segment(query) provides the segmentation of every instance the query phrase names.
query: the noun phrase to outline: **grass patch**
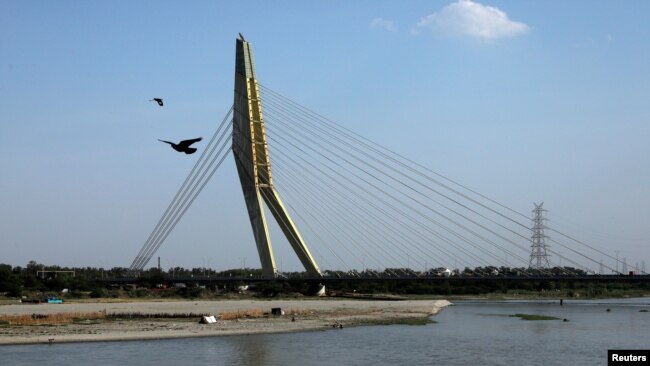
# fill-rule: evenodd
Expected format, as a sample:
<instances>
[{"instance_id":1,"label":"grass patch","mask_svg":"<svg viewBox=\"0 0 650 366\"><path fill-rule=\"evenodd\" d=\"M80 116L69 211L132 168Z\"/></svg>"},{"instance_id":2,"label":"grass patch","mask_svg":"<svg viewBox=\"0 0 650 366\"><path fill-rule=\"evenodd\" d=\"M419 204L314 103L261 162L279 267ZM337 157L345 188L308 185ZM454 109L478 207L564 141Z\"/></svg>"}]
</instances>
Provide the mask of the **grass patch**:
<instances>
[{"instance_id":1,"label":"grass patch","mask_svg":"<svg viewBox=\"0 0 650 366\"><path fill-rule=\"evenodd\" d=\"M223 312L218 314L217 318L220 320L250 319L268 317L272 314L270 312L260 309L253 309L249 310L242 310L227 312ZM313 315L312 311L308 309L289 308L284 310L284 317L299 316L304 317Z\"/></svg>"},{"instance_id":2,"label":"grass patch","mask_svg":"<svg viewBox=\"0 0 650 366\"><path fill-rule=\"evenodd\" d=\"M519 314L510 315L510 317L518 317L523 320L532 320L530 321L539 320L560 320L560 318L549 316L542 315L528 314L523 314L519 313Z\"/></svg>"},{"instance_id":3,"label":"grass patch","mask_svg":"<svg viewBox=\"0 0 650 366\"><path fill-rule=\"evenodd\" d=\"M211 315L210 314L196 313L148 313L133 312L129 313L111 313L107 315L107 318L113 320L120 320L143 319L183 319L200 318L203 316Z\"/></svg>"},{"instance_id":4,"label":"grass patch","mask_svg":"<svg viewBox=\"0 0 650 366\"><path fill-rule=\"evenodd\" d=\"M106 316L107 319L114 320L128 320L151 319L189 319L200 318L203 316L209 316L214 314L194 313L146 313L133 312L129 313L111 313ZM260 309L251 309L249 310L240 310L236 311L222 312L216 315L217 319L222 320L249 319L254 319L267 317L271 316L271 312ZM309 309L299 309L291 308L285 310L285 316L308 316L314 314Z\"/></svg>"},{"instance_id":5,"label":"grass patch","mask_svg":"<svg viewBox=\"0 0 650 366\"><path fill-rule=\"evenodd\" d=\"M95 318L96 319L80 318L73 318L71 323L83 325L88 325L101 324L103 320L99 319Z\"/></svg>"},{"instance_id":6,"label":"grass patch","mask_svg":"<svg viewBox=\"0 0 650 366\"><path fill-rule=\"evenodd\" d=\"M257 318L268 317L270 314L270 312L257 309L251 310L242 310L227 312L223 312L218 314L217 318L221 320L232 320L246 318Z\"/></svg>"},{"instance_id":7,"label":"grass patch","mask_svg":"<svg viewBox=\"0 0 650 366\"><path fill-rule=\"evenodd\" d=\"M80 312L67 313L45 314L17 315L0 315L0 324L15 325L50 325L69 324L75 322L76 319L93 320L97 320L106 318L106 314L103 310L98 312L88 312L84 313Z\"/></svg>"}]
</instances>

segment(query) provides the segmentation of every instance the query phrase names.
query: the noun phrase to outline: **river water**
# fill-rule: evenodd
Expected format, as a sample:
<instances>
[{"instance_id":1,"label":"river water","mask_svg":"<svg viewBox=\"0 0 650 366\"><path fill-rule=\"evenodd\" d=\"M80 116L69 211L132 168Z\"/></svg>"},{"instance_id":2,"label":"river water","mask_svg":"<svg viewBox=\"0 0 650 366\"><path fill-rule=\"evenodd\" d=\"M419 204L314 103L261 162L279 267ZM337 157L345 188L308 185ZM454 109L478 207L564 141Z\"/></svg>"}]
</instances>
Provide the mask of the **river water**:
<instances>
[{"instance_id":1,"label":"river water","mask_svg":"<svg viewBox=\"0 0 650 366\"><path fill-rule=\"evenodd\" d=\"M607 349L650 349L650 313L639 310L650 310L650 298L632 299L565 301L563 307L557 302L508 301L504 302L457 302L433 318L437 323L425 325L368 326L299 333L139 341L39 345L0 346L0 365L133 365L396 365L400 366L417 365L606 365ZM519 313L553 316L566 320L525 321L511 315Z\"/></svg>"}]
</instances>

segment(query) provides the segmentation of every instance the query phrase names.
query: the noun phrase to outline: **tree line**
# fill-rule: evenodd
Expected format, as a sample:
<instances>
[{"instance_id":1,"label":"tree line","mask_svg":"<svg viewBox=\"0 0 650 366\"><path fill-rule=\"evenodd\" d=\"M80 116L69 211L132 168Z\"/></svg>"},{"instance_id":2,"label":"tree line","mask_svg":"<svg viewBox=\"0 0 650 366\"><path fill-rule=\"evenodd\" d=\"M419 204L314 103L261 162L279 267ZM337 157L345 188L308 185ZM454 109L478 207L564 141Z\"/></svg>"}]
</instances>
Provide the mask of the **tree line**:
<instances>
[{"instance_id":1,"label":"tree line","mask_svg":"<svg viewBox=\"0 0 650 366\"><path fill-rule=\"evenodd\" d=\"M191 297L234 291L239 287L230 280L227 285L219 282L218 278L236 278L244 285L248 279L262 276L261 268L242 268L219 271L210 268L198 267L189 269L177 266L165 270L153 267L141 272L134 278L126 267L115 267L108 269L93 267L67 267L55 265L44 265L31 260L26 266L12 266L8 264L0 264L0 296L15 298L35 296L58 295L64 292L70 297L110 297L133 296L139 297L153 295ZM540 272L529 268L519 268L486 266L482 267L449 270L445 268L431 268L420 272L409 268L388 268L383 270L343 271L324 270L322 275L329 279L328 288L343 291L357 291L370 293L423 294L446 295L470 295L490 293L506 293L510 291L554 291L587 288L594 296L618 287L625 289L627 285L584 285L578 282L562 282L532 279L536 275L551 273L559 277L574 275L584 276L588 274L580 269L568 267L557 267ZM290 272L281 274L277 282L256 283L250 287L265 296L281 293L307 293L313 290L302 279L308 276L305 272ZM188 288L176 287L172 284L185 279L214 279L208 287L193 285ZM111 279L131 278L129 286L111 286ZM532 277L530 279L516 282L500 281L498 277ZM420 281L430 277L449 277L449 281ZM478 280L465 282L452 279L472 276ZM397 278L397 281L383 281L387 278Z\"/></svg>"}]
</instances>

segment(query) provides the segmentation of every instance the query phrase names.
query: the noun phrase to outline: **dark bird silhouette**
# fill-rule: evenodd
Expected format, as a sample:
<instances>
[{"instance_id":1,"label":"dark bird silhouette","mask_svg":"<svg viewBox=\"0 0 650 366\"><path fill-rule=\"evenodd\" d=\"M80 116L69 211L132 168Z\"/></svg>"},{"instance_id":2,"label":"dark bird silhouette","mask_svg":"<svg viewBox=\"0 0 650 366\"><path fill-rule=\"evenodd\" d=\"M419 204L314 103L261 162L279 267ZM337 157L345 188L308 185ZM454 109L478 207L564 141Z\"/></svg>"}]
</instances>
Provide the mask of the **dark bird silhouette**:
<instances>
[{"instance_id":1,"label":"dark bird silhouette","mask_svg":"<svg viewBox=\"0 0 650 366\"><path fill-rule=\"evenodd\" d=\"M170 144L173 149L179 152L183 152L186 154L191 154L196 153L197 149L189 146L196 142L197 142L202 140L202 136L198 138L186 140L181 141L177 144L171 142L158 139L160 141L165 143Z\"/></svg>"},{"instance_id":2,"label":"dark bird silhouette","mask_svg":"<svg viewBox=\"0 0 650 366\"><path fill-rule=\"evenodd\" d=\"M163 105L163 99L161 98L154 98L151 100L149 101L154 101L158 103L158 105L162 107Z\"/></svg>"}]
</instances>

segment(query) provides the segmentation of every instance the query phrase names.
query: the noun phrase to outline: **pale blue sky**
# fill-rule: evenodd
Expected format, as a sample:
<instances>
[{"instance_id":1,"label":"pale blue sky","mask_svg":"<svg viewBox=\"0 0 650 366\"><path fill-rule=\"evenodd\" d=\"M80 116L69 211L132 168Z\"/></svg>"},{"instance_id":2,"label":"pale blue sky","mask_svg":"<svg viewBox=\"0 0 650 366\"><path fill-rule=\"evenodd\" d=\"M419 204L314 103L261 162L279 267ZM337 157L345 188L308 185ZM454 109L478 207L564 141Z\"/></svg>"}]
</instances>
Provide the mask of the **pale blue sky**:
<instances>
[{"instance_id":1,"label":"pale blue sky","mask_svg":"<svg viewBox=\"0 0 650 366\"><path fill-rule=\"evenodd\" d=\"M128 266L197 158L177 155L155 139L177 140L198 136L209 137L232 103L235 37L241 31L253 45L259 82L368 137L521 212L529 213L534 202L544 201L551 220L562 224L567 231L613 253L617 250L631 262L650 259L650 2L644 1L312 1L112 1L0 1L0 263L23 265L30 261L73 266ZM230 157L160 250L163 265L234 267L259 265L234 166ZM299 269L299 265L287 248L276 248L286 270ZM157 95L167 103L160 109L148 100ZM475 24L467 21L467 11L475 11Z\"/></svg>"}]
</instances>

